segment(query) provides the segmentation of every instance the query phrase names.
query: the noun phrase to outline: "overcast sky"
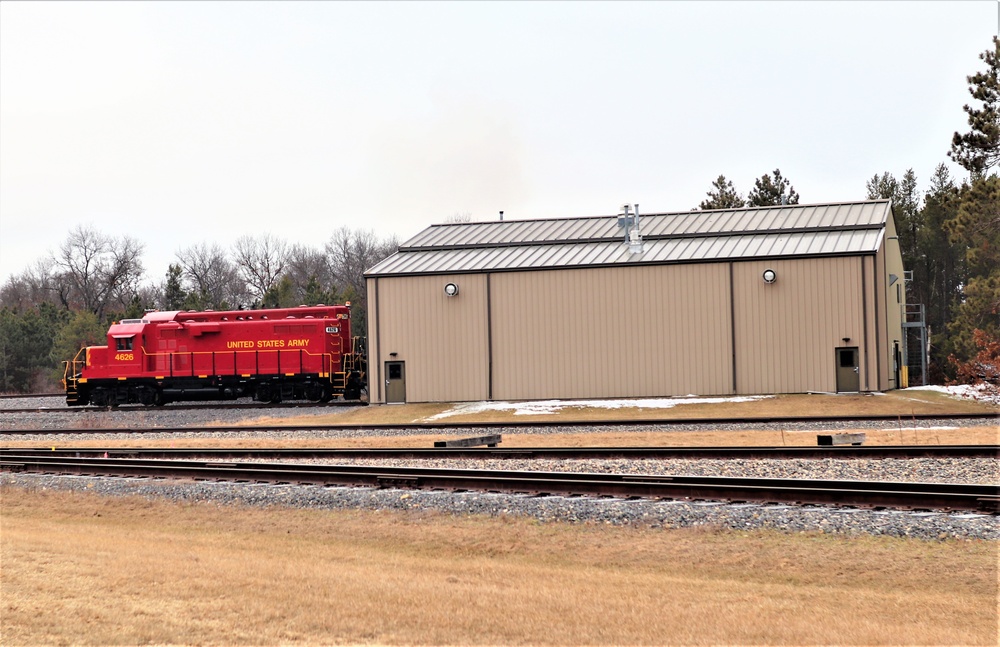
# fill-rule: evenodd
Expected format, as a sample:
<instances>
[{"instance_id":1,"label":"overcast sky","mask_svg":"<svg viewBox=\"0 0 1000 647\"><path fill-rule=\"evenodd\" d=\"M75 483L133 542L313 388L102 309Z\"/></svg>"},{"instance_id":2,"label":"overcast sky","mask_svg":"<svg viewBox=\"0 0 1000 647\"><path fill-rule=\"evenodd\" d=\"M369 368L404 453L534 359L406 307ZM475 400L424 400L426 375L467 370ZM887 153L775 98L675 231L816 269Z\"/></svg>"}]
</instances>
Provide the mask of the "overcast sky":
<instances>
[{"instance_id":1,"label":"overcast sky","mask_svg":"<svg viewBox=\"0 0 1000 647\"><path fill-rule=\"evenodd\" d=\"M203 240L227 247L242 234L274 233L290 242L320 246L342 225L406 239L429 225L463 213L475 220L559 217L610 214L628 200L647 213L695 208L721 172L745 195L759 176L780 167L806 203L865 199L865 182L876 173L915 170L922 192L935 165L946 161L953 131L966 131L967 76L985 68L979 56L998 29L996 0L927 2L448 2L444 3L276 2L4 2L0 3L0 282L56 249L70 228L86 223L108 234L129 234L145 244L146 279L159 283L177 250Z\"/></svg>"}]
</instances>

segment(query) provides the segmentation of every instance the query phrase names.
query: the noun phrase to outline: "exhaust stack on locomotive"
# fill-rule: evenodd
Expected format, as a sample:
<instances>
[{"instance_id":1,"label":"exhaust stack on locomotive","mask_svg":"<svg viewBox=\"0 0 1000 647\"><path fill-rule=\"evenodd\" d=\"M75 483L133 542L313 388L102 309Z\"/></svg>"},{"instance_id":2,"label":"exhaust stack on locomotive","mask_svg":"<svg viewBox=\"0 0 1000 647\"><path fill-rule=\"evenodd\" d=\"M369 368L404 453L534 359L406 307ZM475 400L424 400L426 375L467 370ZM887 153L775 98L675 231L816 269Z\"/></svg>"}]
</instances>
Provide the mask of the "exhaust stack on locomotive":
<instances>
[{"instance_id":1,"label":"exhaust stack on locomotive","mask_svg":"<svg viewBox=\"0 0 1000 647\"><path fill-rule=\"evenodd\" d=\"M142 319L127 319L113 324L108 331L107 345L82 348L74 359L64 363L64 381L68 405L112 406L129 403L159 405L170 401L231 399L248 396L267 403L296 398L324 402L341 395L346 400L359 400L367 376L363 339L351 337L350 304L262 310L149 312Z\"/></svg>"}]
</instances>

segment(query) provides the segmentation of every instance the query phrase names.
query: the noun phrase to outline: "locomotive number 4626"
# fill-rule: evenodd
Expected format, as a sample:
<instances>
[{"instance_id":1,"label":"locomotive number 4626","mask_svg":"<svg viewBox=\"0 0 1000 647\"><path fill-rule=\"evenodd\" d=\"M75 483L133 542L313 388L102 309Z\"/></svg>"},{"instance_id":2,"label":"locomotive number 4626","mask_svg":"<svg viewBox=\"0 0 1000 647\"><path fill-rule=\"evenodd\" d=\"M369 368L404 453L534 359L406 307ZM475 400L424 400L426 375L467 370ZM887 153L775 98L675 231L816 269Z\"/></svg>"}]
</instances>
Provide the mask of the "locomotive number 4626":
<instances>
[{"instance_id":1,"label":"locomotive number 4626","mask_svg":"<svg viewBox=\"0 0 1000 647\"><path fill-rule=\"evenodd\" d=\"M134 353L118 353L114 356L116 361L134 361Z\"/></svg>"}]
</instances>

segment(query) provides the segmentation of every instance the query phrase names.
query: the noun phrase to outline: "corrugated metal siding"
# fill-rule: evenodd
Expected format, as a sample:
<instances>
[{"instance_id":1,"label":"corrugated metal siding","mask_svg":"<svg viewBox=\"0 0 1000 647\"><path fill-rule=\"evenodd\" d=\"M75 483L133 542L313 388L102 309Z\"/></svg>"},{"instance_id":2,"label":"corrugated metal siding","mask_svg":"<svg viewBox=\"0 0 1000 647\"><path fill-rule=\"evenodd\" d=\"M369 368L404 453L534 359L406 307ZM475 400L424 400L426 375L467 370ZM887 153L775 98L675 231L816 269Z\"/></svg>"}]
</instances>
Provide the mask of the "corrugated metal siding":
<instances>
[{"instance_id":1,"label":"corrugated metal siding","mask_svg":"<svg viewBox=\"0 0 1000 647\"><path fill-rule=\"evenodd\" d=\"M864 328L862 310L861 259L850 258L799 259L792 261L754 261L734 263L733 280L734 287L737 390L743 394L766 393L786 393L836 390L835 347L858 346L864 363L866 350L863 340ZM774 284L765 284L760 276L767 267L775 270L778 278ZM849 343L841 340L849 336Z\"/></svg>"},{"instance_id":2,"label":"corrugated metal siding","mask_svg":"<svg viewBox=\"0 0 1000 647\"><path fill-rule=\"evenodd\" d=\"M863 290L860 296L863 300L863 315L866 321L863 328L864 344L860 360L863 364L862 389L866 391L878 390L878 373L880 365L876 303L877 282L875 278L876 256L866 256L860 258L863 274Z\"/></svg>"},{"instance_id":3,"label":"corrugated metal siding","mask_svg":"<svg viewBox=\"0 0 1000 647\"><path fill-rule=\"evenodd\" d=\"M653 266L634 266L467 275L393 277L378 279L380 311L375 369L380 368L394 351L407 367L407 401L456 401L488 399L490 386L489 343L492 326L493 399L581 398L770 393L836 390L836 347L859 346L862 389L879 388L876 372L887 373L876 360L876 327L881 325L874 301L875 256ZM450 280L460 284L460 297L445 298L442 286ZM779 274L776 284L765 284L760 275L769 267ZM489 282L492 318L487 317L486 286ZM862 265L868 290L862 294ZM733 300L730 305L730 264ZM878 351L886 350L883 336Z\"/></svg>"},{"instance_id":4,"label":"corrugated metal siding","mask_svg":"<svg viewBox=\"0 0 1000 647\"><path fill-rule=\"evenodd\" d=\"M880 248L879 255L883 262L880 272L885 284L885 303L879 312L880 317L884 313L887 336L887 346L883 348L883 353L887 358L887 370L890 375L893 370L893 342L899 343L902 352L904 335L902 326L903 318L902 314L906 303L904 269L902 261L900 248L893 222L891 218L887 225L886 235L884 245ZM896 285L889 285L889 274L895 274L898 278ZM892 383L887 388L899 388L899 385Z\"/></svg>"},{"instance_id":5,"label":"corrugated metal siding","mask_svg":"<svg viewBox=\"0 0 1000 647\"><path fill-rule=\"evenodd\" d=\"M376 354L369 362L377 362L379 380L384 361L405 361L405 372L407 401L468 401L488 399L488 365L486 275L450 275L427 277L380 278L378 283L380 312ZM447 282L459 284L460 291L457 297L447 297L442 290Z\"/></svg>"},{"instance_id":6,"label":"corrugated metal siding","mask_svg":"<svg viewBox=\"0 0 1000 647\"><path fill-rule=\"evenodd\" d=\"M879 229L797 233L767 233L739 236L645 240L643 253L631 255L627 245L619 241L609 242L500 247L483 247L403 252L397 253L369 270L368 276L382 276L408 274L469 272L611 265L632 265L674 263L764 257L874 253L882 234Z\"/></svg>"},{"instance_id":7,"label":"corrugated metal siding","mask_svg":"<svg viewBox=\"0 0 1000 647\"><path fill-rule=\"evenodd\" d=\"M727 264L693 266L633 267L495 274L491 276L493 307L494 398L502 399L593 397L633 397L649 395L731 393L731 338L728 325L729 311L728 268Z\"/></svg>"},{"instance_id":8,"label":"corrugated metal siding","mask_svg":"<svg viewBox=\"0 0 1000 647\"><path fill-rule=\"evenodd\" d=\"M378 292L378 279L369 278L366 280L367 320L368 326L367 331L368 335L367 342L369 398L370 402L383 402L382 387L383 380L379 361L380 353L378 346L379 333ZM389 311L394 313L394 309L390 304Z\"/></svg>"}]
</instances>

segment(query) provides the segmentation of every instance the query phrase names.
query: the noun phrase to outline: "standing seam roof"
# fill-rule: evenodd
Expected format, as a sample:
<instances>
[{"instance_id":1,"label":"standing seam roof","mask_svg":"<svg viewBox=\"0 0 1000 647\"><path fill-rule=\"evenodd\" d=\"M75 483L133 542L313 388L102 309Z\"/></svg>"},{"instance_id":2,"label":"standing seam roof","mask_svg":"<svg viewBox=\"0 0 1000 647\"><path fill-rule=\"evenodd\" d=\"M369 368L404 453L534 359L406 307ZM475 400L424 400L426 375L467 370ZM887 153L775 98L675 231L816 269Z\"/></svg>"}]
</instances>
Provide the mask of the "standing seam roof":
<instances>
[{"instance_id":1,"label":"standing seam roof","mask_svg":"<svg viewBox=\"0 0 1000 647\"><path fill-rule=\"evenodd\" d=\"M399 247L399 251L367 271L366 276L548 268L572 266L636 264L722 260L743 258L874 253L880 244L892 208L888 199L860 202L640 215L640 226L645 250L633 255L624 242L624 230L618 226L618 216L467 223L432 225Z\"/></svg>"}]
</instances>

